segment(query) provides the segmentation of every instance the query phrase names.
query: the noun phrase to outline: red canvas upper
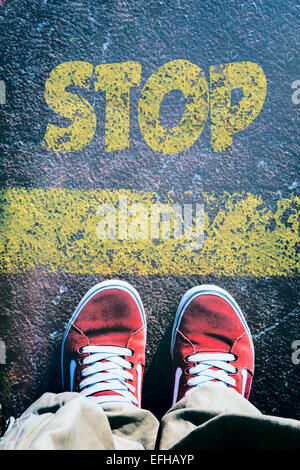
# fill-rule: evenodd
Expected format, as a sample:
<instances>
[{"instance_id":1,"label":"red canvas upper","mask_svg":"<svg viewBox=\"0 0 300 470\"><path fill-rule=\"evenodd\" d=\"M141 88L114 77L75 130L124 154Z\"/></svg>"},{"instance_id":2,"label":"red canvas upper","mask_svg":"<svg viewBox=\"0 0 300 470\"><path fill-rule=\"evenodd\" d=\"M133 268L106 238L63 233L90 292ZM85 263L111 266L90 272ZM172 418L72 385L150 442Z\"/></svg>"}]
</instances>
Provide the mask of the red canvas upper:
<instances>
[{"instance_id":1,"label":"red canvas upper","mask_svg":"<svg viewBox=\"0 0 300 470\"><path fill-rule=\"evenodd\" d=\"M70 390L70 361L75 360L76 366L73 387L72 391L80 392L79 385L83 378L81 373L86 366L82 362L89 354L82 352L82 348L89 346L113 346L127 348L132 350L133 356L124 356L124 359L129 361L132 367L129 371L134 378L129 383L134 386L136 395L140 406L140 399L137 395L138 391L137 376L136 371L139 363L143 372L145 361L145 330L141 308L130 291L115 287L102 290L99 283L100 288L94 292L78 311L76 316L69 324L69 330L67 329L62 350L62 363L63 385L65 390ZM95 396L104 395L118 395L117 391L102 391L96 393Z\"/></svg>"},{"instance_id":2,"label":"red canvas upper","mask_svg":"<svg viewBox=\"0 0 300 470\"><path fill-rule=\"evenodd\" d=\"M212 285L212 293L204 295L200 293L190 301L184 311L176 333L173 354L173 378L175 378L176 370L181 367L183 373L180 379L177 401L183 397L190 388L186 382L194 376L190 372L191 367L197 364L188 362L187 358L193 354L202 353L230 353L234 355L235 360L229 362L234 366L236 374L228 374L235 378L236 384L234 387L239 393L244 394L245 398L249 398L252 378L254 370L254 354L250 337L248 330L244 325L235 308L226 300L218 295L214 295ZM178 312L179 316L183 312Z\"/></svg>"}]
</instances>

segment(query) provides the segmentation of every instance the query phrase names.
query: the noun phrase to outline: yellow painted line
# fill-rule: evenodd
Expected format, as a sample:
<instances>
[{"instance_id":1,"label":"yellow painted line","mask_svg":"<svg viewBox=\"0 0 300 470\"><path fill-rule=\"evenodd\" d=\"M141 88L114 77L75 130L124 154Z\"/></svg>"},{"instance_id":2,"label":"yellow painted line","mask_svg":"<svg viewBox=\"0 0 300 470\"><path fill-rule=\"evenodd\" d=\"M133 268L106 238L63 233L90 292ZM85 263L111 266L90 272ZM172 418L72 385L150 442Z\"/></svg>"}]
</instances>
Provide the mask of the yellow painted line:
<instances>
[{"instance_id":1,"label":"yellow painted line","mask_svg":"<svg viewBox=\"0 0 300 470\"><path fill-rule=\"evenodd\" d=\"M292 276L299 274L299 257L296 250L299 239L299 197L276 198L272 210L266 206L262 197L248 193L240 193L217 195L203 194L203 199L205 218L205 238L203 248L197 251L187 249L182 238L153 240L149 238L141 239L117 238L100 240L95 230L101 218L97 210L100 204L110 204L114 207L118 207L120 197L126 197L128 204L142 204L149 208L158 202L157 193L126 190L70 190L53 188L39 189L9 188L0 190L0 201L2 209L2 217L0 229L0 270L4 273L21 272L39 267L52 272L62 271L70 273L97 273L105 275L116 275L134 273L141 275L160 275L211 274L234 276L269 276L273 275Z\"/></svg>"}]
</instances>

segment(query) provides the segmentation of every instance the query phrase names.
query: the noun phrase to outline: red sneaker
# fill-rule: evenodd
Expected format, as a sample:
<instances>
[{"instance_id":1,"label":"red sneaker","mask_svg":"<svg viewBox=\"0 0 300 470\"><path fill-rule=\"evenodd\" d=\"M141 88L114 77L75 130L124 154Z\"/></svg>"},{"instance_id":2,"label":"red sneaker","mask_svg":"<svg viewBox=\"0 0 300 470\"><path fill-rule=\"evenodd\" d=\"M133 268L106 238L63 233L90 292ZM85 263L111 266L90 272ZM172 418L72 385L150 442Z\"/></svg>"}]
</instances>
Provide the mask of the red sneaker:
<instances>
[{"instance_id":1,"label":"red sneaker","mask_svg":"<svg viewBox=\"0 0 300 470\"><path fill-rule=\"evenodd\" d=\"M192 288L183 296L176 313L172 334L171 349L173 360L173 405L179 400L203 384L210 381L218 382L235 389L246 398L249 398L252 379L254 371L254 347L248 326L239 306L230 294L224 290L214 285L203 285Z\"/></svg>"},{"instance_id":2,"label":"red sneaker","mask_svg":"<svg viewBox=\"0 0 300 470\"><path fill-rule=\"evenodd\" d=\"M81 300L67 326L62 343L61 354L62 383L63 390L79 392L99 404L119 402L141 407L141 390L145 359L146 319L142 302L138 292L128 283L119 280L103 281L91 288Z\"/></svg>"}]
</instances>

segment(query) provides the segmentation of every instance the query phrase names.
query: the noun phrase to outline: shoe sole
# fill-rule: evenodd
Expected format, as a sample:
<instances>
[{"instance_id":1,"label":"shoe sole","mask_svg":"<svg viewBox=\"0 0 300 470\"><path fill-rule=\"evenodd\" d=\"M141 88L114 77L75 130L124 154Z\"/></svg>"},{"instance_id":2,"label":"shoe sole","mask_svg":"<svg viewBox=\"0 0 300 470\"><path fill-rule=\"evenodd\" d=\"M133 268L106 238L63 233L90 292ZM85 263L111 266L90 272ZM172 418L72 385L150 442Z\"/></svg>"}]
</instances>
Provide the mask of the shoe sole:
<instances>
[{"instance_id":1,"label":"shoe sole","mask_svg":"<svg viewBox=\"0 0 300 470\"><path fill-rule=\"evenodd\" d=\"M248 335L252 348L254 359L254 347L252 337L248 325L244 316L239 306L233 297L225 290L217 286L213 285L200 285L192 288L185 293L182 298L180 302L175 316L173 328L172 332L171 347L171 355L173 358L174 347L176 339L176 335L183 315L185 311L189 304L192 300L200 295L212 295L217 296L223 299L228 302L235 312L243 325Z\"/></svg>"},{"instance_id":2,"label":"shoe sole","mask_svg":"<svg viewBox=\"0 0 300 470\"><path fill-rule=\"evenodd\" d=\"M136 289L128 283L120 280L115 279L101 282L92 287L84 296L79 303L74 311L72 316L67 325L62 342L61 349L61 362L62 384L64 389L63 374L63 357L65 341L71 327L80 312L86 303L93 297L101 292L111 289L118 289L123 290L129 293L137 303L141 316L145 332L145 341L146 343L147 326L146 321L146 317L142 301L140 296Z\"/></svg>"}]
</instances>

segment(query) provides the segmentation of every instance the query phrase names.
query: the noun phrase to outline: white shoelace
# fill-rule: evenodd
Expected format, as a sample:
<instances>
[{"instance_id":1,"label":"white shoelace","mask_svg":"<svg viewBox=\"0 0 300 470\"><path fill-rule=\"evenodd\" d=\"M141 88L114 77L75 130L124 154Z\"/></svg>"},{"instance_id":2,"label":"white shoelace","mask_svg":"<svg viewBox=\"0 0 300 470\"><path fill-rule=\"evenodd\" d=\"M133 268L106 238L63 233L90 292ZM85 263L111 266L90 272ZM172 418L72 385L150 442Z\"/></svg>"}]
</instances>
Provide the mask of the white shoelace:
<instances>
[{"instance_id":1,"label":"white shoelace","mask_svg":"<svg viewBox=\"0 0 300 470\"><path fill-rule=\"evenodd\" d=\"M114 402L132 404L138 404L138 401L134 395L136 389L130 384L126 383L126 380L133 380L133 375L125 369L132 369L132 364L121 356L132 356L133 354L131 350L127 348L111 346L86 346L82 348L82 353L89 353L89 355L83 359L83 365L89 366L84 368L82 372L83 377L89 376L82 380L79 385L81 390L80 393L96 402L97 404L101 404ZM116 392L118 395L109 395L91 396L96 393L106 391Z\"/></svg>"},{"instance_id":2,"label":"white shoelace","mask_svg":"<svg viewBox=\"0 0 300 470\"><path fill-rule=\"evenodd\" d=\"M234 378L229 376L229 372L235 374L237 370L230 362L235 360L235 355L228 353L199 353L192 355L187 358L188 362L198 363L189 369L189 373L195 377L187 380L187 386L194 387L185 394L187 395L193 391L195 387L199 387L203 384L212 380L217 380L227 386L229 385L236 386L236 382Z\"/></svg>"}]
</instances>

